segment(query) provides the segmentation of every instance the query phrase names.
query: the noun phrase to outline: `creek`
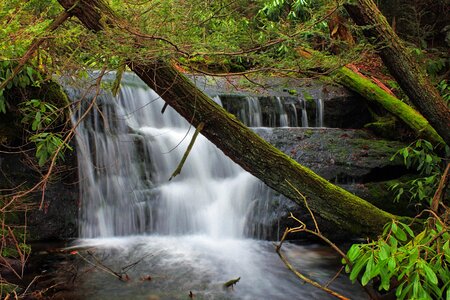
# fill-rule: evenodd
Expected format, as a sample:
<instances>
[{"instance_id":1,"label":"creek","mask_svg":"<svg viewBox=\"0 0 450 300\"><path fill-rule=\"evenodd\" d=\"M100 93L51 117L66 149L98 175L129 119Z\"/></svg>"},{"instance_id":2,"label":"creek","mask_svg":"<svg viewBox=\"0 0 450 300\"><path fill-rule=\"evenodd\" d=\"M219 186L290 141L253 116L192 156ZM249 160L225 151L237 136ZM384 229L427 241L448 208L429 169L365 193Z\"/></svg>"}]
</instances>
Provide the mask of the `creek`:
<instances>
[{"instance_id":1,"label":"creek","mask_svg":"<svg viewBox=\"0 0 450 300\"><path fill-rule=\"evenodd\" d=\"M103 93L97 98L96 107L83 118L88 107L86 103L80 105L74 116L74 123L80 121L77 131L77 148L81 205L80 210L80 238L74 245L94 249L95 259L112 269L118 270L136 262L128 271L129 281L121 282L98 268L84 273L76 291L83 299L188 299L190 291L199 299L327 299L332 297L322 291L301 282L283 264L277 255L273 243L267 240L271 233L262 220L272 215L268 203L272 202L273 192L258 180L234 163L207 140L199 135L179 175L169 180L181 160L195 130L169 107L162 113L164 102L158 95L133 76L128 77L117 98ZM278 97L267 98L275 105L274 114L264 113L264 109L254 97L244 97L247 104L234 113L249 126L287 126L308 125L305 102L285 103ZM283 249L293 265L322 284L327 283L339 268L339 257L320 246L286 243ZM352 298L363 299L365 294L357 287L351 284L344 274L331 283L330 287ZM223 289L224 282L241 277L233 289ZM216 96L214 100L225 107L232 105L228 98ZM317 110L315 124L323 127L323 111ZM317 108L323 108L323 102L319 98Z\"/></svg>"}]
</instances>

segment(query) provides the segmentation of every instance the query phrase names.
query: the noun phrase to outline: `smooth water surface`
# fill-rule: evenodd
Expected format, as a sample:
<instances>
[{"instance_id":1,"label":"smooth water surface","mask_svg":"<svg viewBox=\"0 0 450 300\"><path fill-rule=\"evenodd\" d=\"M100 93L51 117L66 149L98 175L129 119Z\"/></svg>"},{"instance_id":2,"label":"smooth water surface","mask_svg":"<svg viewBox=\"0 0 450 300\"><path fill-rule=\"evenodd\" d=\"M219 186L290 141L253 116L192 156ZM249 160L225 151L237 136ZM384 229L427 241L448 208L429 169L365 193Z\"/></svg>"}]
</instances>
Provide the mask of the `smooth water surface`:
<instances>
[{"instance_id":1,"label":"smooth water surface","mask_svg":"<svg viewBox=\"0 0 450 300\"><path fill-rule=\"evenodd\" d=\"M286 268L276 253L272 242L246 239L215 239L208 236L194 235L176 236L142 236L122 238L93 239L81 241L81 245L94 247L93 254L105 265L117 271L126 266L138 262L128 273L130 280L123 282L103 271L92 269L90 265L85 266L88 272L82 274L82 283L77 291L87 299L111 300L116 299L190 299L188 295L191 291L197 299L336 299L326 293L300 280ZM337 257L327 249L319 246L303 246L287 243L283 247L283 252L293 265L304 274L325 285L339 268ZM345 275L337 278L329 287L353 299L368 299L359 286L352 286ZM224 289L223 283L239 277L240 279L233 289ZM91 256L85 256L88 260L95 261Z\"/></svg>"}]
</instances>

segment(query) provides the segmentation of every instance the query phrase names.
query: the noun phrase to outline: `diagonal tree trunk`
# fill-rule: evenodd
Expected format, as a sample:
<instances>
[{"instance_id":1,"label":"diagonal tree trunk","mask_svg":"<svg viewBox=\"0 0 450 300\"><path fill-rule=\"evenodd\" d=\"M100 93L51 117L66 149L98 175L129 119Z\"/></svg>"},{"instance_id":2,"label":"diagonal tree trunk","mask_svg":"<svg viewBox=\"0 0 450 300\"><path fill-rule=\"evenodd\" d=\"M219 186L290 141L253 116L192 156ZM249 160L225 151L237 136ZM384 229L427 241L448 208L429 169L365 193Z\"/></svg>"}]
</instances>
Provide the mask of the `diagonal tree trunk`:
<instances>
[{"instance_id":1,"label":"diagonal tree trunk","mask_svg":"<svg viewBox=\"0 0 450 300\"><path fill-rule=\"evenodd\" d=\"M395 216L381 210L360 198L330 183L295 161L265 141L210 99L191 82L171 65L162 59L147 63L131 61L127 64L146 84L157 92L165 101L194 126L204 123L202 134L212 142L234 161L249 172L277 191L285 195L304 207L303 201L293 187L297 188L304 193L308 200L309 208L324 219L335 223L339 230L345 230L354 235L373 235L380 232L384 224ZM79 0L76 8L71 12L79 18L87 28L97 31L103 28L100 20L104 20L103 16L114 17L107 6L99 0ZM63 7L68 8L75 4L76 0L58 0ZM109 23L114 24L117 19Z\"/></svg>"},{"instance_id":2,"label":"diagonal tree trunk","mask_svg":"<svg viewBox=\"0 0 450 300\"><path fill-rule=\"evenodd\" d=\"M392 29L385 18L372 0L354 0L344 5L346 9L357 25L364 26L364 32L369 41L376 47L384 63L411 101L436 130L443 139L447 145L450 145L450 110L419 65L415 62L397 35Z\"/></svg>"}]
</instances>

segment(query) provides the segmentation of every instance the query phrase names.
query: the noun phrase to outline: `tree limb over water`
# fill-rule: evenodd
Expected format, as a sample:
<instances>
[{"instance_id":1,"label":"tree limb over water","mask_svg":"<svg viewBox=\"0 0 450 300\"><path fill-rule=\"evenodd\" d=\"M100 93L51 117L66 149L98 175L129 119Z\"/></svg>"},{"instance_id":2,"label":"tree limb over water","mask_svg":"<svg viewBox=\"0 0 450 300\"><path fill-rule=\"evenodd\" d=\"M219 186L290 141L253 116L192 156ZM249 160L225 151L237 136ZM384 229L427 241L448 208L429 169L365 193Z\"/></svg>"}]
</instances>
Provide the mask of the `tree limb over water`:
<instances>
[{"instance_id":1,"label":"tree limb over water","mask_svg":"<svg viewBox=\"0 0 450 300\"><path fill-rule=\"evenodd\" d=\"M235 162L275 190L283 194L303 207L304 201L298 197L295 187L308 197L308 204L312 211L326 220L335 223L340 230L345 230L351 235L373 235L381 231L385 223L396 216L381 210L364 200L330 183L307 168L301 165L264 140L215 103L182 74L168 62L164 60L155 60L148 62L130 60L128 65L146 84L154 90L173 108L189 122L196 127L204 123L202 134L213 143ZM100 31L119 22L109 8L100 0L91 1L80 0L72 13L79 18L88 29L95 31ZM75 4L76 0L59 0L60 4L67 9ZM286 182L285 178L289 178L291 185Z\"/></svg>"}]
</instances>

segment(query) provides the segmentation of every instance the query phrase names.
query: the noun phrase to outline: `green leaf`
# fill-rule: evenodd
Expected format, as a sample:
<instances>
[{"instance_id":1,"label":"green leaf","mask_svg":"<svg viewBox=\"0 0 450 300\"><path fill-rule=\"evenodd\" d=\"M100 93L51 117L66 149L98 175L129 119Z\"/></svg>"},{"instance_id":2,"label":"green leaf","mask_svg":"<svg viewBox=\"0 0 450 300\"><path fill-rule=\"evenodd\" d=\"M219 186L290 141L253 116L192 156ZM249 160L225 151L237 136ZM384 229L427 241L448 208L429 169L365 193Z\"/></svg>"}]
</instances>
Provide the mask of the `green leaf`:
<instances>
[{"instance_id":1,"label":"green leaf","mask_svg":"<svg viewBox=\"0 0 450 300\"><path fill-rule=\"evenodd\" d=\"M369 258L370 253L366 253L359 259L358 259L353 267L349 277L351 281L354 281L357 277L362 269L366 264Z\"/></svg>"},{"instance_id":2,"label":"green leaf","mask_svg":"<svg viewBox=\"0 0 450 300\"><path fill-rule=\"evenodd\" d=\"M409 236L413 237L414 235L414 234L410 227L406 224L399 222L399 223L405 230L409 235Z\"/></svg>"},{"instance_id":3,"label":"green leaf","mask_svg":"<svg viewBox=\"0 0 450 300\"><path fill-rule=\"evenodd\" d=\"M392 272L395 270L396 264L395 258L392 255L389 259L388 264L388 269L391 273Z\"/></svg>"},{"instance_id":4,"label":"green leaf","mask_svg":"<svg viewBox=\"0 0 450 300\"><path fill-rule=\"evenodd\" d=\"M397 231L398 227L395 221L394 221L391 226L391 231L395 234Z\"/></svg>"},{"instance_id":5,"label":"green leaf","mask_svg":"<svg viewBox=\"0 0 450 300\"><path fill-rule=\"evenodd\" d=\"M32 68L28 66L27 68L26 66L26 71L28 76L31 81L33 81L34 80L33 75L34 71L33 68Z\"/></svg>"},{"instance_id":6,"label":"green leaf","mask_svg":"<svg viewBox=\"0 0 450 300\"><path fill-rule=\"evenodd\" d=\"M380 248L379 257L382 260L387 260L390 254L390 248L384 241L382 245Z\"/></svg>"},{"instance_id":7,"label":"green leaf","mask_svg":"<svg viewBox=\"0 0 450 300\"><path fill-rule=\"evenodd\" d=\"M391 235L389 238L389 241L393 249L393 250L390 251L392 252L396 252L397 250L398 242L396 238Z\"/></svg>"},{"instance_id":8,"label":"green leaf","mask_svg":"<svg viewBox=\"0 0 450 300\"><path fill-rule=\"evenodd\" d=\"M424 270L426 275L426 279L432 283L432 284L437 285L438 283L438 279L436 275L432 269L427 265L429 264L424 264L423 266L423 270Z\"/></svg>"},{"instance_id":9,"label":"green leaf","mask_svg":"<svg viewBox=\"0 0 450 300\"><path fill-rule=\"evenodd\" d=\"M361 283L364 287L374 276L373 272L372 274L373 269L374 261L373 253L372 253L369 258L366 267L366 269L363 275L361 281Z\"/></svg>"},{"instance_id":10,"label":"green leaf","mask_svg":"<svg viewBox=\"0 0 450 300\"><path fill-rule=\"evenodd\" d=\"M400 228L397 228L396 232L395 233L396 238L401 241L406 241L407 239L405 232Z\"/></svg>"},{"instance_id":11,"label":"green leaf","mask_svg":"<svg viewBox=\"0 0 450 300\"><path fill-rule=\"evenodd\" d=\"M120 89L120 86L122 78L123 75L126 67L125 63L121 64L117 70L116 75L116 77L114 81L111 89L113 96L117 96L118 93Z\"/></svg>"},{"instance_id":12,"label":"green leaf","mask_svg":"<svg viewBox=\"0 0 450 300\"><path fill-rule=\"evenodd\" d=\"M352 245L347 254L349 260L353 262L360 254L361 253L361 249L359 244L355 244L353 245Z\"/></svg>"}]
</instances>

